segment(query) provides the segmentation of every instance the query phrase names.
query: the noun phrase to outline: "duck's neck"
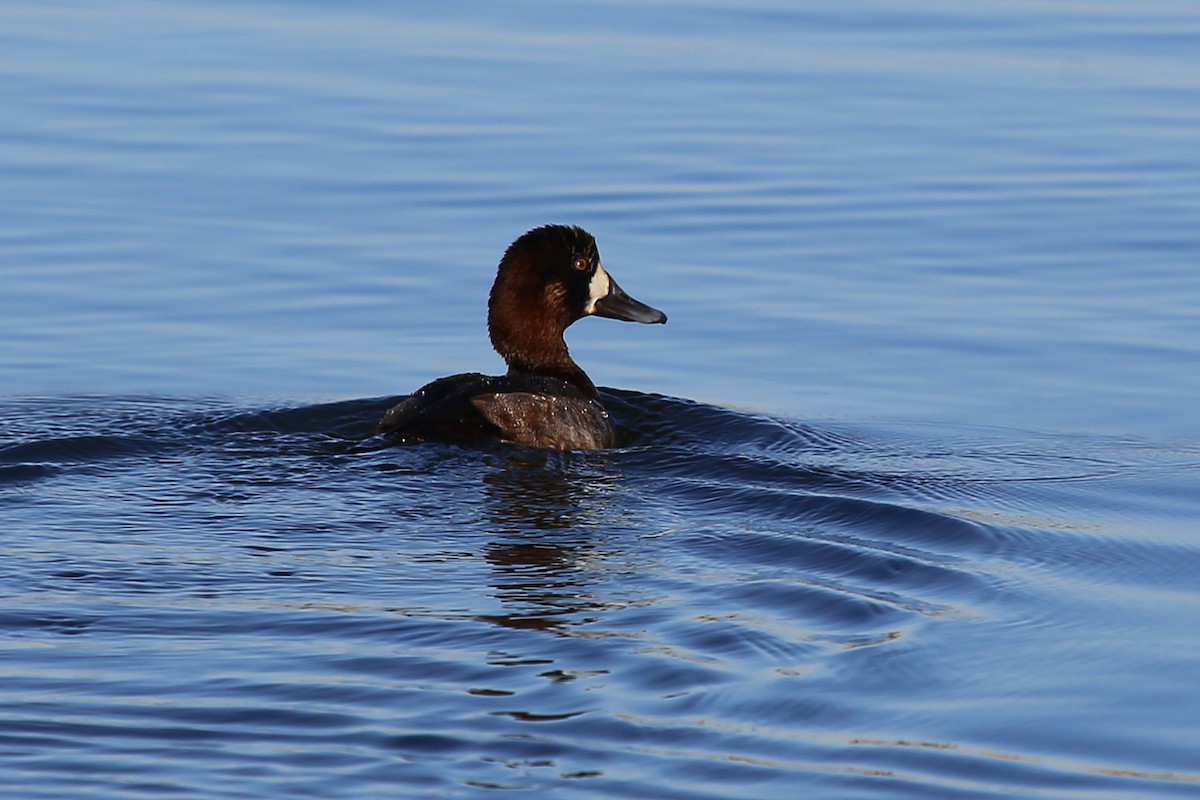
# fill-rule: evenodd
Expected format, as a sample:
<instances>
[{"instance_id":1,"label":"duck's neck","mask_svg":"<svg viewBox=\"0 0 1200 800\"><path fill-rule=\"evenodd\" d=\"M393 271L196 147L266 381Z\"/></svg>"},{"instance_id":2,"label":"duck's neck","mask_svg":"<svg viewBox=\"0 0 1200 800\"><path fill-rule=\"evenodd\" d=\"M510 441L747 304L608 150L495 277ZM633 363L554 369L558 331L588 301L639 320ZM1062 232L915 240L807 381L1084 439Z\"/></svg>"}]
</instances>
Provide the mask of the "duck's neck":
<instances>
[{"instance_id":1,"label":"duck's neck","mask_svg":"<svg viewBox=\"0 0 1200 800\"><path fill-rule=\"evenodd\" d=\"M508 313L506 309L518 306L514 299L528 292L498 278L489 300L488 329L492 345L505 361L510 375L521 374L537 375L557 378L577 387L590 398L599 399L598 391L588 376L571 358L562 332L573 320L552 313L528 315ZM562 307L562 302L548 304L551 310Z\"/></svg>"},{"instance_id":2,"label":"duck's neck","mask_svg":"<svg viewBox=\"0 0 1200 800\"><path fill-rule=\"evenodd\" d=\"M526 374L557 378L577 387L589 397L595 399L599 399L599 393L588 375L570 357L564 342L560 350L553 359L543 358L532 360L517 356L506 357L509 375Z\"/></svg>"}]
</instances>

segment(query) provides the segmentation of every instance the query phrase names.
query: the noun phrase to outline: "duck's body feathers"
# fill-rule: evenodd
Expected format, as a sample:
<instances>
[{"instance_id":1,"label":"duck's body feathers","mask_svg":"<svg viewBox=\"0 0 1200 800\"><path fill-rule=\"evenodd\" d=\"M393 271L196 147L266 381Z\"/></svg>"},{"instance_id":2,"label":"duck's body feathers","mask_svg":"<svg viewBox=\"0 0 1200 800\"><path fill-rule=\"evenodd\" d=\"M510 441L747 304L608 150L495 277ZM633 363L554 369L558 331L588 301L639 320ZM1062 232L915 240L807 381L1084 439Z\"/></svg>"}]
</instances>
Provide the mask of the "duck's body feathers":
<instances>
[{"instance_id":1,"label":"duck's body feathers","mask_svg":"<svg viewBox=\"0 0 1200 800\"><path fill-rule=\"evenodd\" d=\"M544 449L603 449L615 444L615 432L608 414L600 404L571 383L549 376L519 374L498 376L467 373L435 380L389 410L378 425L378 432L394 444L427 441L474 442L494 440Z\"/></svg>"}]
</instances>

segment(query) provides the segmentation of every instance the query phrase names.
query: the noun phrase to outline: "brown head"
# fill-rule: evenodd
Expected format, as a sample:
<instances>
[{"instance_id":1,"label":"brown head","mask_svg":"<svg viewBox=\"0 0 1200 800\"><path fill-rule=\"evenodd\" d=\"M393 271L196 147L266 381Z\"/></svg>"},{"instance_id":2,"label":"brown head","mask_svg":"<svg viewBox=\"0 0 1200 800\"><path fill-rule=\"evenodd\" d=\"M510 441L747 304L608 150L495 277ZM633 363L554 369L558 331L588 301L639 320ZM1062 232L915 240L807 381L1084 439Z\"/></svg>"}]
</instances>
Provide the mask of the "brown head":
<instances>
[{"instance_id":1,"label":"brown head","mask_svg":"<svg viewBox=\"0 0 1200 800\"><path fill-rule=\"evenodd\" d=\"M502 258L488 302L488 326L491 343L508 365L509 373L526 373L553 376L574 384L592 396L598 395L594 386L584 371L571 359L562 334L566 328L581 317L591 315L645 323L665 323L667 315L628 296L604 270L594 237L579 227L550 225L530 230L511 244Z\"/></svg>"}]
</instances>

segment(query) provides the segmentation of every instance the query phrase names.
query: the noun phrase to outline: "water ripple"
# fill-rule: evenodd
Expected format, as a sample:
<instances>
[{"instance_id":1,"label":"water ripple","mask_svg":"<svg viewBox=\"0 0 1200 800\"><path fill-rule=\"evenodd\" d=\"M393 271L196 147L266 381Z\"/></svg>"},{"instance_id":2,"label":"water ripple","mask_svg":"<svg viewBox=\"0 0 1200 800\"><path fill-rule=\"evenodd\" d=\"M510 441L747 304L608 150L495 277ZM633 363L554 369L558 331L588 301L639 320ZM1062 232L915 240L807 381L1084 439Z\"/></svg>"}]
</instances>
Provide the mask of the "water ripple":
<instances>
[{"instance_id":1,"label":"water ripple","mask_svg":"<svg viewBox=\"0 0 1200 800\"><path fill-rule=\"evenodd\" d=\"M85 793L110 785L117 773L136 772L148 793L240 795L248 775L261 792L336 793L332 772L359 787L400 782L421 797L504 788L528 794L630 795L675 797L790 796L797 780L838 793L1006 796L1050 777L1069 794L1128 785L1163 797L1196 783L1191 774L1103 744L1087 728L1087 698L1071 690L1083 674L1097 687L1154 705L1160 687L1125 677L1178 668L1163 652L1187 652L1194 635L1187 625L1144 627L1160 605L1200 611L1185 587L1200 564L1200 548L1180 537L1142 535L1096 507L1095 492L1139 498L1144 484L1154 485L1160 521L1187 524L1174 507L1195 461L1190 450L1087 440L1048 453L1039 435L1011 431L802 424L661 397L611 392L611 404L631 435L627 448L601 453L544 453L508 447L482 451L435 445L346 454L391 398L249 409L214 403L116 403L107 417L95 398L71 421L72 400L41 401L43 434L26 404L23 426L2 444L6 468L29 470L47 489L33 494L25 482L4 483L9 526L0 630L7 631L5 751L14 780ZM1118 653L1077 633L1096 626L1132 645ZM1186 729L1192 719L1185 705L1154 720L1158 730ZM1043 733L1033 740L1018 734L1031 719ZM1148 731L1126 716L1135 737Z\"/></svg>"}]
</instances>

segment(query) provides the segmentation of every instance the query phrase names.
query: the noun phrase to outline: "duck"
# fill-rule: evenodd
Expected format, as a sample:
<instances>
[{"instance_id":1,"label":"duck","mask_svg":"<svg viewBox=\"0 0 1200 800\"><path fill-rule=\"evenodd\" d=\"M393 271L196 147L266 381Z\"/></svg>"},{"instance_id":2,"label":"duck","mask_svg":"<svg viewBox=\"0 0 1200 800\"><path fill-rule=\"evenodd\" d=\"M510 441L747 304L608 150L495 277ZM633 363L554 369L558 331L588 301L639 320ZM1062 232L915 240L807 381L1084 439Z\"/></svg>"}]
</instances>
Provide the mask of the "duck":
<instances>
[{"instance_id":1,"label":"duck","mask_svg":"<svg viewBox=\"0 0 1200 800\"><path fill-rule=\"evenodd\" d=\"M363 449L432 441L474 445L496 442L550 450L599 450L616 446L616 430L593 381L570 356L563 332L577 320L590 316L648 324L665 324L666 314L629 296L603 266L595 238L579 226L545 225L522 234L503 253L488 299L487 326L491 343L508 368L504 375L466 373L435 379L387 411Z\"/></svg>"}]
</instances>

